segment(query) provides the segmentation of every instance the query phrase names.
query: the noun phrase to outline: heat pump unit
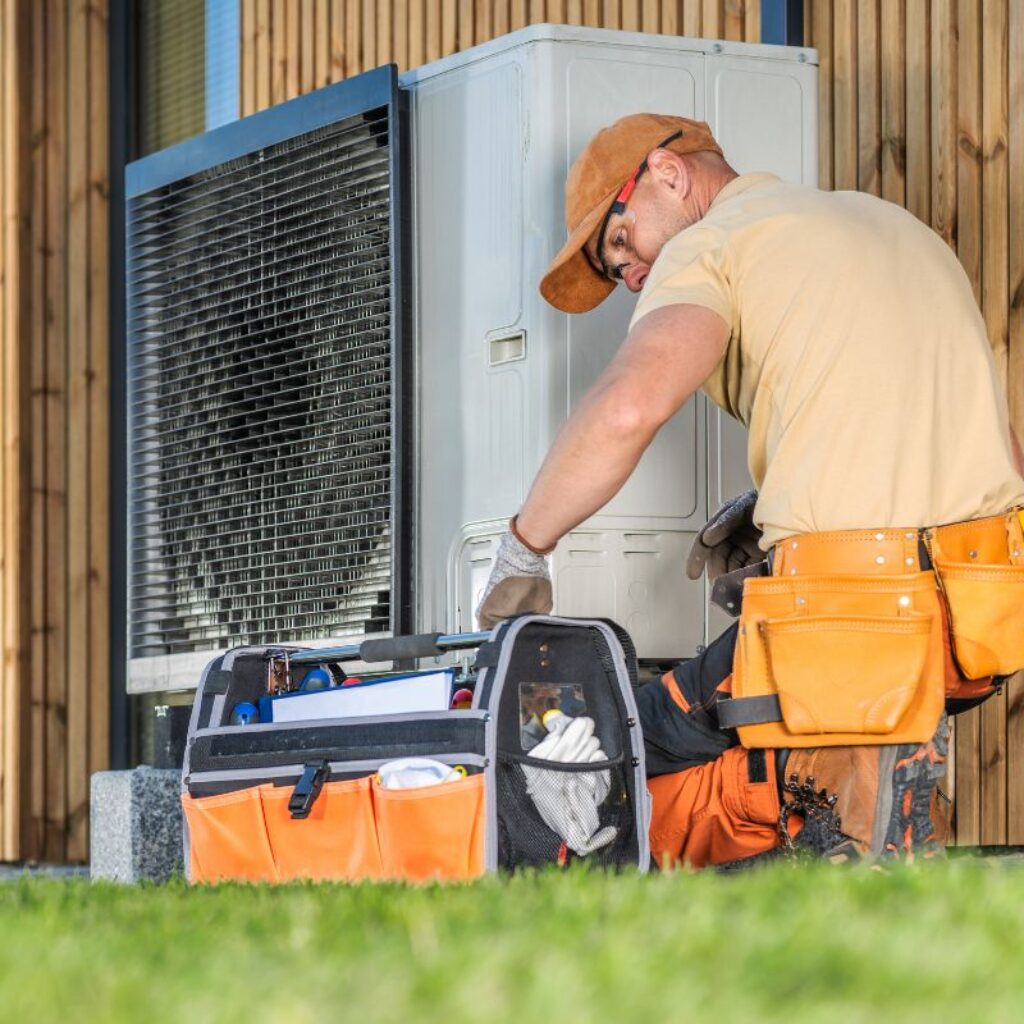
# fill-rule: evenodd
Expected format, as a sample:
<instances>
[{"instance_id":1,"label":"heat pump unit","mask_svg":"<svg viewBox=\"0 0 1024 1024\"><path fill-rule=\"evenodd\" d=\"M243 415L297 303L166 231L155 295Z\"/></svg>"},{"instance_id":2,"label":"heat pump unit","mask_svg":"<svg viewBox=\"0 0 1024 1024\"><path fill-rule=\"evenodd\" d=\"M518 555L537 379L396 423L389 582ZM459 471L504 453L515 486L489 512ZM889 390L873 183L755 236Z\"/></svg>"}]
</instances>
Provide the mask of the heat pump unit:
<instances>
[{"instance_id":1,"label":"heat pump unit","mask_svg":"<svg viewBox=\"0 0 1024 1024\"><path fill-rule=\"evenodd\" d=\"M562 423L623 340L635 297L621 288L593 313L570 318L544 304L536 285L564 238L563 185L571 161L596 131L626 113L650 111L707 119L737 171L769 170L790 181L816 184L816 54L810 50L543 25L532 27L399 76L384 67L229 125L132 164L127 174L129 379L128 679L130 692L192 687L211 653L242 644L343 644L372 633L467 630L499 538ZM553 558L556 612L613 617L631 631L641 657L655 664L691 656L725 624L708 606L706 585L686 580L682 564L693 536L722 498L748 487L744 433L698 395L663 429L618 497L562 541Z\"/></svg>"}]
</instances>

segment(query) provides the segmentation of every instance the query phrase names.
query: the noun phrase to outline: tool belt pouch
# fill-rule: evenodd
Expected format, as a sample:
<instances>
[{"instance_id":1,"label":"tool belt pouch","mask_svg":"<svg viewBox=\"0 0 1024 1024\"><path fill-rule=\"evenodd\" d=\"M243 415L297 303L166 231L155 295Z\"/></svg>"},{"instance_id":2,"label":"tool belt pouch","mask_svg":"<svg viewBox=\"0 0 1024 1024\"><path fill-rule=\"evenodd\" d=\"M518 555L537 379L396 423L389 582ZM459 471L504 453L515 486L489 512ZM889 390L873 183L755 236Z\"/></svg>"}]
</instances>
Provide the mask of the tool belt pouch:
<instances>
[{"instance_id":1,"label":"tool belt pouch","mask_svg":"<svg viewBox=\"0 0 1024 1024\"><path fill-rule=\"evenodd\" d=\"M648 865L647 804L642 743L633 696L637 668L627 636L611 623L526 616L501 623L477 652L479 663L473 707L466 710L230 725L231 709L241 702L254 702L266 694L269 648L240 648L210 662L199 683L188 733L182 781L186 873L192 882L322 880L468 880L494 869L566 863L574 859L611 867ZM593 718L606 759L599 764L561 765L529 757L535 739L530 714L554 707ZM409 789L383 788L377 773L383 763L405 757L429 758L465 770L462 779ZM577 853L550 827L530 789L555 800L555 816L571 821ZM596 792L602 799L565 812L564 799Z\"/></svg>"},{"instance_id":2,"label":"tool belt pouch","mask_svg":"<svg viewBox=\"0 0 1024 1024\"><path fill-rule=\"evenodd\" d=\"M927 542L948 614L953 654L961 673L970 680L1009 675L1024 668L1024 511L1016 509L1004 515L940 527L928 531Z\"/></svg>"},{"instance_id":3,"label":"tool belt pouch","mask_svg":"<svg viewBox=\"0 0 1024 1024\"><path fill-rule=\"evenodd\" d=\"M812 575L753 579L746 581L732 676L732 697L718 703L720 725L738 728L741 743L747 747L806 747L924 742L932 736L944 705L944 687L942 627L934 580L928 571L898 575Z\"/></svg>"}]
</instances>

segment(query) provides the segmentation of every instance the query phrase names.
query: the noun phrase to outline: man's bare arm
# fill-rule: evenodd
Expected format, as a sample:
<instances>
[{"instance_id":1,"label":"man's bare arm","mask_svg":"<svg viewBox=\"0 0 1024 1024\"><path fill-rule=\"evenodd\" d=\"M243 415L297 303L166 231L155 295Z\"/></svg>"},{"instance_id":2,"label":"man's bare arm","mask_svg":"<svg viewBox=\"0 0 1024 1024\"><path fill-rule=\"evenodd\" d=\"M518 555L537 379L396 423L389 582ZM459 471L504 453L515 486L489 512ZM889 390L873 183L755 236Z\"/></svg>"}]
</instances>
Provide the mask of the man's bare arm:
<instances>
[{"instance_id":1,"label":"man's bare arm","mask_svg":"<svg viewBox=\"0 0 1024 1024\"><path fill-rule=\"evenodd\" d=\"M619 352L564 425L539 472L517 520L520 533L532 546L543 549L552 546L566 533L603 507L622 487L660 427L694 394L720 361L728 344L729 328L719 315L703 307L688 304L667 306L647 314L633 327Z\"/></svg>"}]
</instances>

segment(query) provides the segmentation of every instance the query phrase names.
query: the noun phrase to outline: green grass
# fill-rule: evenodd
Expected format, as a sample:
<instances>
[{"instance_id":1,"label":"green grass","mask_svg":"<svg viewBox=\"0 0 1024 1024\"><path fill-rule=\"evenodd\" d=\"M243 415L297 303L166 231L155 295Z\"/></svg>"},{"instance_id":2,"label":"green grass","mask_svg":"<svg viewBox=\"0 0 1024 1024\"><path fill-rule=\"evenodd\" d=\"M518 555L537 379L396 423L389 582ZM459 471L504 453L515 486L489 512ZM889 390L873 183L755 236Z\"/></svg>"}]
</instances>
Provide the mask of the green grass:
<instances>
[{"instance_id":1,"label":"green grass","mask_svg":"<svg viewBox=\"0 0 1024 1024\"><path fill-rule=\"evenodd\" d=\"M742 875L685 874L617 877L581 872L497 879L459 887L321 886L188 888L183 884L128 888L32 878L0 885L0 1020L29 1024L48 1022L236 1022L290 1024L318 1021L528 1024L635 1021L664 1024L712 1021L928 1022L1013 1022L1024 1020L1024 868L966 859L889 872L783 865Z\"/></svg>"}]
</instances>

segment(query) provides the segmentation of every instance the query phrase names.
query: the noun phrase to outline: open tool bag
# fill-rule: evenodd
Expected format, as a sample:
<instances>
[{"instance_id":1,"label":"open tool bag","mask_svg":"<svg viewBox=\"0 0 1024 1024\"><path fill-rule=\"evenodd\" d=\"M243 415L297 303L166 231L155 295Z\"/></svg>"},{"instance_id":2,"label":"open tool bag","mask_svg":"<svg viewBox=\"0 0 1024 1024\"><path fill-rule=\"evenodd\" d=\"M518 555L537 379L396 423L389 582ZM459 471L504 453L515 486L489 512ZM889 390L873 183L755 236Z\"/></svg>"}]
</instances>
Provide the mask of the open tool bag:
<instances>
[{"instance_id":1,"label":"open tool bag","mask_svg":"<svg viewBox=\"0 0 1024 1024\"><path fill-rule=\"evenodd\" d=\"M223 880L284 881L295 879L471 879L486 872L582 861L606 867L648 867L648 811L641 736L635 704L636 663L628 636L609 622L528 615L503 622L489 634L431 635L366 641L360 646L319 651L263 647L238 648L212 661L204 671L195 697L182 773L186 870L193 883ZM255 706L271 691L314 669L344 682L344 660L370 663L428 658L475 646L475 664L466 659L458 684L474 691L470 706L460 710L231 724L234 708ZM404 758L426 758L457 769L455 780L410 788L386 788L379 769Z\"/></svg>"}]
</instances>

